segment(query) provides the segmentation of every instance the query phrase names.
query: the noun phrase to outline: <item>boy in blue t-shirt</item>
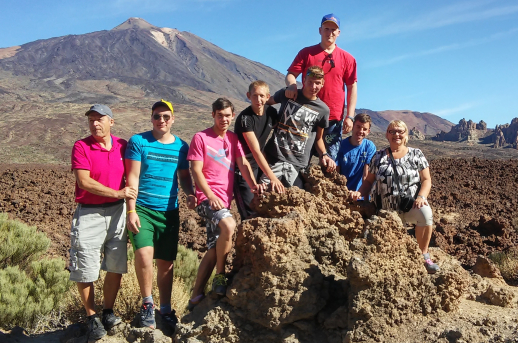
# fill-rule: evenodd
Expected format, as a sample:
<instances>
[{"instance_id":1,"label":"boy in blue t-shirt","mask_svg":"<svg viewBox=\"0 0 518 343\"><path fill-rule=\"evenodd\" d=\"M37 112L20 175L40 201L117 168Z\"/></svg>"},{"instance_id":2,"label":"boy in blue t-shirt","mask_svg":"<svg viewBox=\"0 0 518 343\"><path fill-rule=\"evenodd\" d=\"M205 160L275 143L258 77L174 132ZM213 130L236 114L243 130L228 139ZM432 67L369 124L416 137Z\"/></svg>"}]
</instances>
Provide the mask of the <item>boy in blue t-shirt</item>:
<instances>
[{"instance_id":1,"label":"boy in blue t-shirt","mask_svg":"<svg viewBox=\"0 0 518 343\"><path fill-rule=\"evenodd\" d=\"M354 119L352 135L342 141L337 156L336 163L338 172L347 177L347 186L349 190L356 191L360 188L363 178L368 174L368 167L371 160L376 151L375 144L371 141L364 138L369 134L372 121L368 114L357 114Z\"/></svg>"},{"instance_id":2,"label":"boy in blue t-shirt","mask_svg":"<svg viewBox=\"0 0 518 343\"><path fill-rule=\"evenodd\" d=\"M187 160L188 144L170 132L174 120L172 103L162 100L152 106L151 121L154 129L133 136L128 143L125 155L126 184L138 190L137 200L127 199L127 225L131 242L135 251L135 269L142 297L142 304L139 315L139 326L156 328L153 297L152 296L153 261L155 258L158 271L157 276L162 323L174 328L177 322L175 311L171 309L171 296L173 277L173 263L176 258L179 232L178 183L187 195L187 204L189 208L194 208L196 200L189 171L189 164Z\"/></svg>"}]
</instances>

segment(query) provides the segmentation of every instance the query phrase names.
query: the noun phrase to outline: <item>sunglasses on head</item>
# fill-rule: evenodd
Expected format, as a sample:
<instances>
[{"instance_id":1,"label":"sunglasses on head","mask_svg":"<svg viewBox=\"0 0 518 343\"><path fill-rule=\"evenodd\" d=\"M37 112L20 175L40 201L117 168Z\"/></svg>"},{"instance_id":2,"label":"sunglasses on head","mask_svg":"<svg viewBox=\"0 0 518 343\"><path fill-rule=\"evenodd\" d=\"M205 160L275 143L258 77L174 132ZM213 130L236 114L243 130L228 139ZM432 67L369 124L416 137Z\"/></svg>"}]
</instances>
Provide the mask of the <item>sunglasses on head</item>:
<instances>
[{"instance_id":1,"label":"sunglasses on head","mask_svg":"<svg viewBox=\"0 0 518 343\"><path fill-rule=\"evenodd\" d=\"M171 119L171 115L166 114L164 115L157 114L153 114L153 116L152 116L154 120L159 120L161 117L166 122L170 120Z\"/></svg>"},{"instance_id":2,"label":"sunglasses on head","mask_svg":"<svg viewBox=\"0 0 518 343\"><path fill-rule=\"evenodd\" d=\"M317 78L322 79L320 78L324 78L324 74L320 73L317 73L311 72L309 69L306 74L306 76Z\"/></svg>"}]
</instances>

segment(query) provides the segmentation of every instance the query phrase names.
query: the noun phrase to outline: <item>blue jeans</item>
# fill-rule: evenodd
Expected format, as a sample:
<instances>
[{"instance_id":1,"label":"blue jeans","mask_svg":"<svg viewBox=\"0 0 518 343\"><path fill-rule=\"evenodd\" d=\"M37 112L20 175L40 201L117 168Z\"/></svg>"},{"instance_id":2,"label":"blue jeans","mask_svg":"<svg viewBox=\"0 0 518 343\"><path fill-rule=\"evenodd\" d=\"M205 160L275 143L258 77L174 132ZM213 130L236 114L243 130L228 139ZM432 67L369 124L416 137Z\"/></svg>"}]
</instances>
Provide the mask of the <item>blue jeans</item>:
<instances>
[{"instance_id":1,"label":"blue jeans","mask_svg":"<svg viewBox=\"0 0 518 343\"><path fill-rule=\"evenodd\" d=\"M328 153L331 159L336 160L337 155L339 150L342 139L343 121L344 123L345 116L341 121L330 121L328 128L324 130L323 138L327 153Z\"/></svg>"}]
</instances>

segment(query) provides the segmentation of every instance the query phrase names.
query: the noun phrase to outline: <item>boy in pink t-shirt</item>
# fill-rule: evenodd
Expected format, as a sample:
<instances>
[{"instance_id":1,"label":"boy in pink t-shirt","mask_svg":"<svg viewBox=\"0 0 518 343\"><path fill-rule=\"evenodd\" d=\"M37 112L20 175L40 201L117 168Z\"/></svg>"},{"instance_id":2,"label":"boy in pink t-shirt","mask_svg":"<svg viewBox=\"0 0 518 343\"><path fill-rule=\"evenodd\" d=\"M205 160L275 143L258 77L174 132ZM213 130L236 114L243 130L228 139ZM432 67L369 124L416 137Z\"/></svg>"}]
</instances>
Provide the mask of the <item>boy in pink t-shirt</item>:
<instances>
[{"instance_id":1,"label":"boy in pink t-shirt","mask_svg":"<svg viewBox=\"0 0 518 343\"><path fill-rule=\"evenodd\" d=\"M187 160L191 161L191 171L196 184L197 212L202 218L206 219L207 239L208 250L200 264L194 288L192 297L189 301L190 310L203 299L204 295L203 291L215 265L217 273L212 284L212 290L219 295L226 295L225 261L232 245L232 237L235 229L236 223L229 210L233 192L234 176L236 164L251 189L253 193L262 193L265 188L264 184L258 185L254 177L241 145L235 133L228 131L231 122L235 115L233 104L228 99L219 98L212 105L213 126L194 135L187 156Z\"/></svg>"}]
</instances>

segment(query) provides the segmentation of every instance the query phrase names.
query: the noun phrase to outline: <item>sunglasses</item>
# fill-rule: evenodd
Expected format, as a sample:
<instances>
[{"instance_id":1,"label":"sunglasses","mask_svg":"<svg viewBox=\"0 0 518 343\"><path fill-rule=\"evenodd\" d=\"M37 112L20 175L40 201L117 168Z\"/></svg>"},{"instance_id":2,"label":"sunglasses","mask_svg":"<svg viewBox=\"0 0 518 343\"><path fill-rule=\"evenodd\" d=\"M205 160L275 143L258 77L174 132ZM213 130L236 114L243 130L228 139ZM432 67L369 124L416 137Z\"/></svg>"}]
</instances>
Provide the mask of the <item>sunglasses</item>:
<instances>
[{"instance_id":1,"label":"sunglasses","mask_svg":"<svg viewBox=\"0 0 518 343\"><path fill-rule=\"evenodd\" d=\"M335 66L335 62L333 58L332 54L330 54L328 55L329 59L329 63L331 64L331 68L334 68Z\"/></svg>"},{"instance_id":2,"label":"sunglasses","mask_svg":"<svg viewBox=\"0 0 518 343\"><path fill-rule=\"evenodd\" d=\"M154 120L158 120L162 118L166 122L170 120L171 119L171 115L166 114L164 115L155 114L152 116Z\"/></svg>"},{"instance_id":3,"label":"sunglasses","mask_svg":"<svg viewBox=\"0 0 518 343\"><path fill-rule=\"evenodd\" d=\"M324 78L324 74L319 73L315 73L308 70L306 74L306 76L311 77L317 78L321 79Z\"/></svg>"},{"instance_id":4,"label":"sunglasses","mask_svg":"<svg viewBox=\"0 0 518 343\"><path fill-rule=\"evenodd\" d=\"M407 130L388 130L387 132L392 135L399 134L399 135L403 135L406 131Z\"/></svg>"}]
</instances>

